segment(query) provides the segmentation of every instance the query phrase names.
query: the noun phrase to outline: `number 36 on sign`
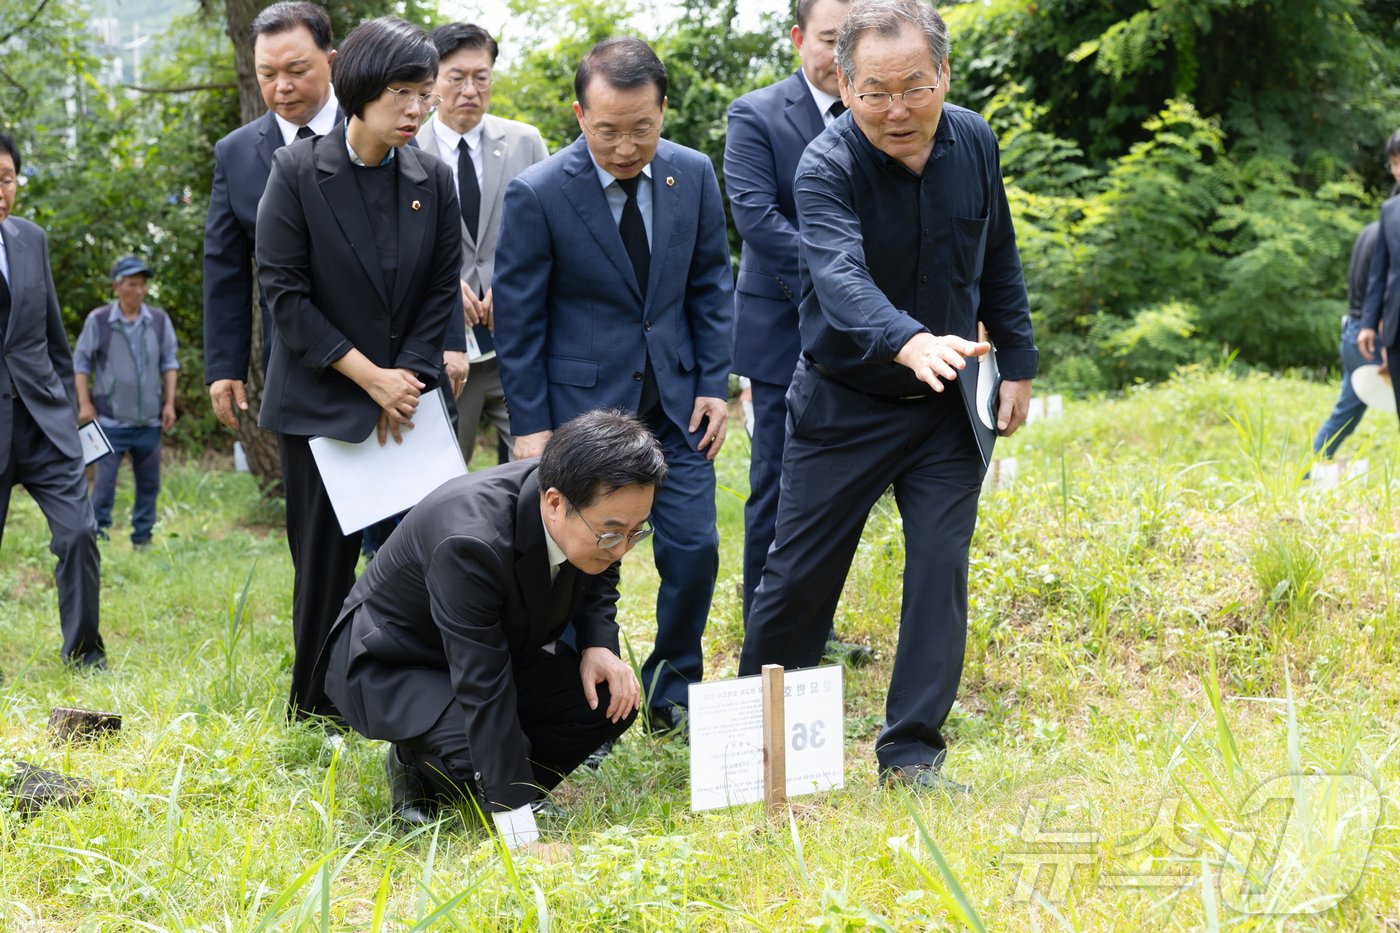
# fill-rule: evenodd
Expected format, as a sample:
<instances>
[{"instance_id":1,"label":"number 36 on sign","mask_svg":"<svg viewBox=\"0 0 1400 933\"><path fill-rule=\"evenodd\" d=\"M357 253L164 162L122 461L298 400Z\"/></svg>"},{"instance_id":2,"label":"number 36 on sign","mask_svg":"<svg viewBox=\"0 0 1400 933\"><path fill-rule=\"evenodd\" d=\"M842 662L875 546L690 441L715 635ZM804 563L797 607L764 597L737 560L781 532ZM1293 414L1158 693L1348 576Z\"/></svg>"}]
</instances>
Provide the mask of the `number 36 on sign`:
<instances>
[{"instance_id":1,"label":"number 36 on sign","mask_svg":"<svg viewBox=\"0 0 1400 933\"><path fill-rule=\"evenodd\" d=\"M763 800L762 682L758 676L693 684L689 688L691 808L698 811L749 803ZM786 790L790 797L844 786L844 719L841 669L840 665L784 672L784 722L786 741Z\"/></svg>"}]
</instances>

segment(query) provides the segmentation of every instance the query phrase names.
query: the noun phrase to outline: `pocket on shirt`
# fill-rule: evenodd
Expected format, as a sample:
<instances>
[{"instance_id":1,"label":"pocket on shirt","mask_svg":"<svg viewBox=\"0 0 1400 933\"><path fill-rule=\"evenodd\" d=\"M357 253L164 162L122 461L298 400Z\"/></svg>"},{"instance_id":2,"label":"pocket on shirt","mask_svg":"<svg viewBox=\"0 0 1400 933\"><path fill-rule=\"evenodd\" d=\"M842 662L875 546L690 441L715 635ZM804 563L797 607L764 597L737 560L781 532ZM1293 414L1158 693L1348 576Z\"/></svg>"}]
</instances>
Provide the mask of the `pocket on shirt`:
<instances>
[{"instance_id":1,"label":"pocket on shirt","mask_svg":"<svg viewBox=\"0 0 1400 933\"><path fill-rule=\"evenodd\" d=\"M987 234L988 218L975 219L954 217L952 221L953 225L954 268L955 278L958 284L969 285L976 283L980 277L984 258Z\"/></svg>"}]
</instances>

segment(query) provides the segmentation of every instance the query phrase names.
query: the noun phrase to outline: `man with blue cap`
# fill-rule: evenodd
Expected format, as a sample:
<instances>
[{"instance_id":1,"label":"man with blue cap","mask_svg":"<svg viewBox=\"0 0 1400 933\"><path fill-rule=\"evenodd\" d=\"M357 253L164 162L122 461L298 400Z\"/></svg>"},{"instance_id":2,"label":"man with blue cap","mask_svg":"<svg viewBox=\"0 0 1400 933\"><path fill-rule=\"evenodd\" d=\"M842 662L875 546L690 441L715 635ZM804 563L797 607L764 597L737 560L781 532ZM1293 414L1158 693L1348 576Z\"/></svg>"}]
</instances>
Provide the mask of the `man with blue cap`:
<instances>
[{"instance_id":1,"label":"man with blue cap","mask_svg":"<svg viewBox=\"0 0 1400 933\"><path fill-rule=\"evenodd\" d=\"M117 474L121 461L130 452L135 480L135 494L131 520L131 543L138 548L150 544L159 490L162 431L173 426L176 416L174 402L178 367L175 331L166 311L146 303L150 270L141 258L127 255L118 260L111 271L115 300L90 311L74 351L75 380L78 394L80 423L98 420L112 447L112 454L97 460L97 476L92 495L99 538L106 539L111 524Z\"/></svg>"}]
</instances>

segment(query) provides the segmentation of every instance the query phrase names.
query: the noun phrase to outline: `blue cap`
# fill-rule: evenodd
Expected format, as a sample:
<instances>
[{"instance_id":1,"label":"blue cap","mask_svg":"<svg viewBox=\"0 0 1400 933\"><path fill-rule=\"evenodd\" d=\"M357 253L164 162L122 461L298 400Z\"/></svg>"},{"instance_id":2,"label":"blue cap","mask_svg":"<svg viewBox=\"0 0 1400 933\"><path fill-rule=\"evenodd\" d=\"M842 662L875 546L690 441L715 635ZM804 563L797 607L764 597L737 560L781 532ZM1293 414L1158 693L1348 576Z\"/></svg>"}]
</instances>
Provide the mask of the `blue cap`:
<instances>
[{"instance_id":1,"label":"blue cap","mask_svg":"<svg viewBox=\"0 0 1400 933\"><path fill-rule=\"evenodd\" d=\"M112 270L112 280L116 281L132 275L145 275L149 277L151 273L144 261L132 254L121 258L117 261Z\"/></svg>"}]
</instances>

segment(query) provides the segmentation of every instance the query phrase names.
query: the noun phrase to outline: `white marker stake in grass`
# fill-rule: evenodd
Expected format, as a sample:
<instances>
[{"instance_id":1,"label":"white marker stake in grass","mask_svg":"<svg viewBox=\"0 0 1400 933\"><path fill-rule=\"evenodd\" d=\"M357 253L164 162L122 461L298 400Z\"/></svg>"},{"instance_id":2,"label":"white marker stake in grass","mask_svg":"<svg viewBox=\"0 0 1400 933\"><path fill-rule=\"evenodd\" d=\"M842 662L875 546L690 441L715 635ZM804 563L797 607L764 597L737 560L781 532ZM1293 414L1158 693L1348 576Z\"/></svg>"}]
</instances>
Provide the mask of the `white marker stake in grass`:
<instances>
[{"instance_id":1,"label":"white marker stake in grass","mask_svg":"<svg viewBox=\"0 0 1400 933\"><path fill-rule=\"evenodd\" d=\"M763 677L751 677L689 685L689 700L691 809L699 811L774 799L765 795ZM791 797L844 786L844 732L841 666L826 667L782 672L783 724L781 750L785 763L785 794Z\"/></svg>"}]
</instances>

